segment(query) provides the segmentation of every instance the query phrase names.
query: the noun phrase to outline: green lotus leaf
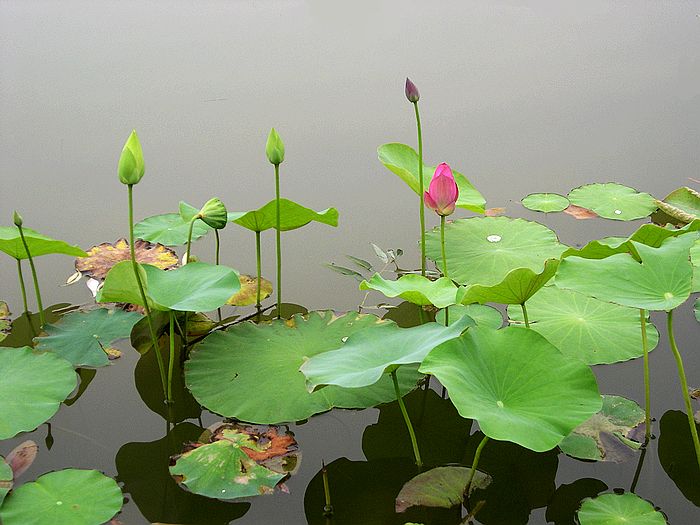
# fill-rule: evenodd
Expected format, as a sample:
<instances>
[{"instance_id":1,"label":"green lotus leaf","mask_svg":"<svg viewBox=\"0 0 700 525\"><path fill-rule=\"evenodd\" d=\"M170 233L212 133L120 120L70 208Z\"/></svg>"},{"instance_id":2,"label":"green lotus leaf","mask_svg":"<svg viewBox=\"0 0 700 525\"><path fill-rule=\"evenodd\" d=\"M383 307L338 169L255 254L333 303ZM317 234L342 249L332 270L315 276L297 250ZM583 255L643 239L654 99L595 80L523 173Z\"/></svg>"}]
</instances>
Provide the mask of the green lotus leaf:
<instances>
[{"instance_id":1,"label":"green lotus leaf","mask_svg":"<svg viewBox=\"0 0 700 525\"><path fill-rule=\"evenodd\" d=\"M26 483L15 489L0 508L0 518L4 525L92 525L107 522L119 512L123 503L122 491L114 480L95 470L66 469L45 474L33 482Z\"/></svg>"},{"instance_id":2,"label":"green lotus leaf","mask_svg":"<svg viewBox=\"0 0 700 525\"><path fill-rule=\"evenodd\" d=\"M290 200L282 198L280 202L280 227L281 231L293 230L304 226L313 221L336 227L338 223L338 212L334 207L318 212L300 205ZM276 201L272 200L259 209L247 212L241 215L237 213L229 214L229 220L252 231L261 232L270 229L275 229L277 216L276 209Z\"/></svg>"},{"instance_id":3,"label":"green lotus leaf","mask_svg":"<svg viewBox=\"0 0 700 525\"><path fill-rule=\"evenodd\" d=\"M539 291L556 273L559 263L559 259L547 259L544 268L539 274L528 268L520 268L509 271L500 283L490 286L475 284L462 288L458 294L458 299L464 304L490 302L504 304L523 304Z\"/></svg>"},{"instance_id":4,"label":"green lotus leaf","mask_svg":"<svg viewBox=\"0 0 700 525\"><path fill-rule=\"evenodd\" d=\"M4 500L9 491L13 488L13 482L14 476L12 468L10 467L2 456L0 456L0 508Z\"/></svg>"},{"instance_id":5,"label":"green lotus leaf","mask_svg":"<svg viewBox=\"0 0 700 525\"><path fill-rule=\"evenodd\" d=\"M460 219L446 225L445 230L446 254L450 278L463 285L478 284L485 286L493 286L501 283L510 271L520 268L528 268L537 273L542 273L547 259L557 259L566 248L559 243L554 232L540 224L520 219L513 219L505 217L486 217L478 218ZM439 230L434 230L426 235L426 254L441 268L442 258Z\"/></svg>"},{"instance_id":6,"label":"green lotus leaf","mask_svg":"<svg viewBox=\"0 0 700 525\"><path fill-rule=\"evenodd\" d=\"M667 195L662 201L656 201L659 207L658 211L652 214L651 218L653 222L662 225L669 223L676 225L684 225L700 217L700 194L696 191L687 187L681 187Z\"/></svg>"},{"instance_id":7,"label":"green lotus leaf","mask_svg":"<svg viewBox=\"0 0 700 525\"><path fill-rule=\"evenodd\" d=\"M476 419L485 435L497 440L511 441L535 451L545 451L553 448L576 427L599 410L602 405L595 378L589 367L579 361L568 358L535 331L518 327L508 327L498 330L479 327L471 328L458 339L451 340L430 352L420 367L420 372L433 374L447 389L453 402L463 417Z\"/></svg>"},{"instance_id":8,"label":"green lotus leaf","mask_svg":"<svg viewBox=\"0 0 700 525\"><path fill-rule=\"evenodd\" d=\"M378 291L390 298L399 297L416 305L433 305L440 309L457 303L456 297L458 289L449 278L442 277L434 281L420 275L411 274L403 275L397 280L387 280L375 273L369 281L363 280L360 284L360 290L373 290Z\"/></svg>"},{"instance_id":9,"label":"green lotus leaf","mask_svg":"<svg viewBox=\"0 0 700 525\"><path fill-rule=\"evenodd\" d=\"M419 158L415 150L406 145L398 143L387 143L378 148L378 159L385 167L398 176L418 195L420 191L419 174ZM481 214L485 212L486 201L483 197L463 174L453 170L452 172L459 190L459 194L456 206ZM427 190L435 170L434 166L423 165L424 190Z\"/></svg>"},{"instance_id":10,"label":"green lotus leaf","mask_svg":"<svg viewBox=\"0 0 700 525\"><path fill-rule=\"evenodd\" d=\"M700 477L700 469L697 462L695 451L686 413L675 410L670 410L662 415L659 425L658 458L660 463L666 473L685 497L696 506L700 506L700 485L698 481ZM700 433L700 424L696 423L696 428Z\"/></svg>"},{"instance_id":11,"label":"green lotus leaf","mask_svg":"<svg viewBox=\"0 0 700 525\"><path fill-rule=\"evenodd\" d=\"M697 232L694 232L665 240L658 249L639 243L631 241L639 256L641 263L629 254L617 254L600 260L571 257L563 259L556 276L555 283L558 287L577 291L604 301L612 302L625 306L650 310L672 310L687 300L690 293L693 270L689 260L689 251L697 236Z\"/></svg>"},{"instance_id":12,"label":"green lotus leaf","mask_svg":"<svg viewBox=\"0 0 700 525\"><path fill-rule=\"evenodd\" d=\"M46 325L44 329L47 335L35 339L37 350L54 352L67 360L76 367L99 367L109 364L109 360L105 350L111 347L113 342L122 338L128 338L134 325L142 316L137 313L101 308L87 312L74 312L66 314L58 323Z\"/></svg>"},{"instance_id":13,"label":"green lotus leaf","mask_svg":"<svg viewBox=\"0 0 700 525\"><path fill-rule=\"evenodd\" d=\"M167 213L149 217L134 225L134 235L137 238L167 246L173 246L186 245L189 232L190 224L182 219L181 215L177 213ZM192 233L192 241L202 237L213 229L202 221L195 221Z\"/></svg>"},{"instance_id":14,"label":"green lotus leaf","mask_svg":"<svg viewBox=\"0 0 700 525\"><path fill-rule=\"evenodd\" d=\"M636 525L666 525L666 520L662 514L654 509L652 504L633 493L615 494L608 493L589 499L584 500L578 512L578 520L581 525L618 525L622 523L632 523Z\"/></svg>"},{"instance_id":15,"label":"green lotus leaf","mask_svg":"<svg viewBox=\"0 0 700 525\"><path fill-rule=\"evenodd\" d=\"M484 326L496 329L500 328L503 324L503 316L501 312L490 306L478 304L460 305L448 306L449 314L449 324L456 322L461 317L468 316L474 321L477 326ZM445 310L440 310L436 315L436 322L445 325Z\"/></svg>"},{"instance_id":16,"label":"green lotus leaf","mask_svg":"<svg viewBox=\"0 0 700 525\"><path fill-rule=\"evenodd\" d=\"M693 272L692 282L691 286L692 286L691 293L700 292L700 237L693 245L690 250L690 255Z\"/></svg>"},{"instance_id":17,"label":"green lotus leaf","mask_svg":"<svg viewBox=\"0 0 700 525\"><path fill-rule=\"evenodd\" d=\"M114 265L106 275L103 285L98 291L95 298L97 303L108 303L108 302L133 304L141 306L144 306L131 261L123 261ZM142 283L147 300L151 309L164 310L168 309L160 305L154 304L153 300L148 296L148 275L146 269L153 267L149 265L136 263L140 274Z\"/></svg>"},{"instance_id":18,"label":"green lotus leaf","mask_svg":"<svg viewBox=\"0 0 700 525\"><path fill-rule=\"evenodd\" d=\"M648 216L657 209L656 201L652 196L646 193L641 193L632 188L615 183L597 183L582 186L571 191L567 197L572 204L592 211L601 217L615 220L628 221L643 218Z\"/></svg>"},{"instance_id":19,"label":"green lotus leaf","mask_svg":"<svg viewBox=\"0 0 700 525\"><path fill-rule=\"evenodd\" d=\"M56 413L61 403L73 390L77 384L77 377L69 362L53 353L35 353L29 346L19 348L0 348L0 410L0 439L8 439L23 431L30 431L49 419Z\"/></svg>"},{"instance_id":20,"label":"green lotus leaf","mask_svg":"<svg viewBox=\"0 0 700 525\"><path fill-rule=\"evenodd\" d=\"M11 327L12 323L10 315L9 307L4 301L0 301L0 341L4 340L10 332Z\"/></svg>"},{"instance_id":21,"label":"green lotus leaf","mask_svg":"<svg viewBox=\"0 0 700 525\"><path fill-rule=\"evenodd\" d=\"M395 399L393 382L388 376L372 387L357 389L345 389L338 387L328 387L312 393L307 392L304 375L298 369L306 359L341 346L344 339L365 328L383 323L375 316L349 313L337 318L332 312L311 312L307 318L297 314L287 320L274 320L268 324L240 323L224 331L216 331L203 340L191 353L191 357L185 364L186 385L201 404L213 412L245 421L268 424L301 420L334 407L345 408L366 408ZM402 393L406 393L414 388L420 376L413 367L402 367L398 373Z\"/></svg>"},{"instance_id":22,"label":"green lotus leaf","mask_svg":"<svg viewBox=\"0 0 700 525\"><path fill-rule=\"evenodd\" d=\"M437 467L417 475L404 485L396 498L396 512L400 513L413 506L420 506L450 508L463 502L468 487L470 495L475 488L486 488L491 482L491 476L477 470L469 487L467 486L471 476L471 467L447 466L445 467Z\"/></svg>"},{"instance_id":23,"label":"green lotus leaf","mask_svg":"<svg viewBox=\"0 0 700 525\"><path fill-rule=\"evenodd\" d=\"M469 317L465 316L447 327L433 322L410 328L401 328L392 323L381 324L356 333L349 337L341 348L319 354L305 361L300 370L305 375L307 388L312 391L322 386L331 385L349 388L358 388L372 385L379 381L386 372L394 371L401 365L421 363L425 357L432 349L445 342L460 336L463 330L475 324Z\"/></svg>"},{"instance_id":24,"label":"green lotus leaf","mask_svg":"<svg viewBox=\"0 0 700 525\"><path fill-rule=\"evenodd\" d=\"M23 233L31 255L33 257L49 254L62 254L80 257L85 257L87 254L78 246L70 245L63 241L50 238L43 235L29 228L23 228ZM15 226L10 227L0 227L0 250L12 257L16 259L27 259L28 257L20 236L19 229Z\"/></svg>"},{"instance_id":25,"label":"green lotus leaf","mask_svg":"<svg viewBox=\"0 0 700 525\"><path fill-rule=\"evenodd\" d=\"M533 193L522 199L522 205L526 208L534 211L538 211L547 213L552 212L560 212L566 209L570 204L568 199L561 195L554 193Z\"/></svg>"},{"instance_id":26,"label":"green lotus leaf","mask_svg":"<svg viewBox=\"0 0 700 525\"><path fill-rule=\"evenodd\" d=\"M17 348L25 346L33 346L33 339L41 334L40 321L39 313L33 313L23 312L21 315L12 320L11 330L2 341L3 346ZM46 323L55 323L67 312L77 307L72 306L68 303L58 303L45 308L43 313Z\"/></svg>"},{"instance_id":27,"label":"green lotus leaf","mask_svg":"<svg viewBox=\"0 0 700 525\"><path fill-rule=\"evenodd\" d=\"M633 439L633 434L636 428L645 421L645 412L633 401L619 396L603 395L603 405L600 411L574 429L572 433L559 444L560 449L567 455L585 460L619 462L629 459L642 445Z\"/></svg>"},{"instance_id":28,"label":"green lotus leaf","mask_svg":"<svg viewBox=\"0 0 700 525\"><path fill-rule=\"evenodd\" d=\"M577 292L561 289L555 286L547 286L534 295L526 305L531 328L542 335L566 356L579 359L590 365L615 363L637 358L643 355L639 309L634 309L599 300ZM648 350L654 349L658 343L659 335L654 325L647 322ZM525 322L520 308L508 307L509 318L516 322Z\"/></svg>"}]
</instances>

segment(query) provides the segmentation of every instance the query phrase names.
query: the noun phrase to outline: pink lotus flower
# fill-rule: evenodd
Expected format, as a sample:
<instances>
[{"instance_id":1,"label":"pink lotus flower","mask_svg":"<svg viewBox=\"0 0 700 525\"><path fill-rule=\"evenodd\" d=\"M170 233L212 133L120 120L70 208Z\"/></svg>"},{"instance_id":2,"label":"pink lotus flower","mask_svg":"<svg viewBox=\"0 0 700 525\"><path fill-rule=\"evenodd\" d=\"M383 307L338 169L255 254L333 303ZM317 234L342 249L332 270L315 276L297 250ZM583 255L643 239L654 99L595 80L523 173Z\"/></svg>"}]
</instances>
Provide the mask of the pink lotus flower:
<instances>
[{"instance_id":1,"label":"pink lotus flower","mask_svg":"<svg viewBox=\"0 0 700 525\"><path fill-rule=\"evenodd\" d=\"M457 185L449 165L445 163L441 163L437 167L429 185L429 189L424 194L424 204L441 216L446 216L450 215L454 212L459 193Z\"/></svg>"}]
</instances>

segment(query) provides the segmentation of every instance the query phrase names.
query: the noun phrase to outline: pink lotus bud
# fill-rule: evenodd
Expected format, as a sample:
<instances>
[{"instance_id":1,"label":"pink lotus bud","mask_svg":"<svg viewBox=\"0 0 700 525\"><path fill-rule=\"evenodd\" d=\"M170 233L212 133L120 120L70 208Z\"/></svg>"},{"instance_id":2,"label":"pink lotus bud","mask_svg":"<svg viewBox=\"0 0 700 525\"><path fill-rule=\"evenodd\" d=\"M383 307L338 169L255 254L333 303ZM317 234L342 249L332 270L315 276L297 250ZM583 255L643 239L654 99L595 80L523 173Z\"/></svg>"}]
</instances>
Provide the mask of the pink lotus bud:
<instances>
[{"instance_id":1,"label":"pink lotus bud","mask_svg":"<svg viewBox=\"0 0 700 525\"><path fill-rule=\"evenodd\" d=\"M446 216L450 215L454 212L459 193L457 185L449 165L445 163L441 163L437 167L429 185L429 189L424 194L424 204L441 216Z\"/></svg>"},{"instance_id":2,"label":"pink lotus bud","mask_svg":"<svg viewBox=\"0 0 700 525\"><path fill-rule=\"evenodd\" d=\"M408 78L406 78L405 89L405 93L406 97L409 101L413 103L417 103L420 97L418 89L414 83Z\"/></svg>"}]
</instances>

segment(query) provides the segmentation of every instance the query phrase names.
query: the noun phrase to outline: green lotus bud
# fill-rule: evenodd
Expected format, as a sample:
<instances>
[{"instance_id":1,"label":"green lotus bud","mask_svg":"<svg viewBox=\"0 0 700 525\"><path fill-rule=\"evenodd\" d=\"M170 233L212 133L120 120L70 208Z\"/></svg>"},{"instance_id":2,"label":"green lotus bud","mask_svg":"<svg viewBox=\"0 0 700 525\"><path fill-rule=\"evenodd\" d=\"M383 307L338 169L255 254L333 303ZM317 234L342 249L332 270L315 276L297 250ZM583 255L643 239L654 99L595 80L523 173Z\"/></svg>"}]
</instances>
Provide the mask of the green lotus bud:
<instances>
[{"instance_id":1,"label":"green lotus bud","mask_svg":"<svg viewBox=\"0 0 700 525\"><path fill-rule=\"evenodd\" d=\"M142 149L137 135L134 129L130 135L123 148L119 162L118 169L118 174L120 181L124 184L130 185L137 184L141 179L145 172L145 167Z\"/></svg>"},{"instance_id":2,"label":"green lotus bud","mask_svg":"<svg viewBox=\"0 0 700 525\"><path fill-rule=\"evenodd\" d=\"M18 228L22 226L23 222L23 220L20 214L16 211L14 211L13 216L13 221L14 223Z\"/></svg>"},{"instance_id":3,"label":"green lotus bud","mask_svg":"<svg viewBox=\"0 0 700 525\"><path fill-rule=\"evenodd\" d=\"M199 212L198 217L203 220L206 224L215 229L221 229L225 227L228 221L227 211L225 205L217 198L213 198L206 202Z\"/></svg>"},{"instance_id":4,"label":"green lotus bud","mask_svg":"<svg viewBox=\"0 0 700 525\"><path fill-rule=\"evenodd\" d=\"M285 151L283 142L279 135L273 127L268 136L266 147L266 152L268 159L273 165L280 165L284 160Z\"/></svg>"}]
</instances>

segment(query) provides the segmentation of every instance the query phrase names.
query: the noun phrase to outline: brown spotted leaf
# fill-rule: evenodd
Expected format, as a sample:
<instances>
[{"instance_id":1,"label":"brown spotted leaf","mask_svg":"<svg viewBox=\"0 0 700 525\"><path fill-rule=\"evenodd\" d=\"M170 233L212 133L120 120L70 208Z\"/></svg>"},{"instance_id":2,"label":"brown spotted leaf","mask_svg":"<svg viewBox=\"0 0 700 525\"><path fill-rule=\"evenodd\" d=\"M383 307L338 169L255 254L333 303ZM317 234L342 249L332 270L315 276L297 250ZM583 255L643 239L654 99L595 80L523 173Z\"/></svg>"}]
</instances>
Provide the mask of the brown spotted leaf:
<instances>
[{"instance_id":1,"label":"brown spotted leaf","mask_svg":"<svg viewBox=\"0 0 700 525\"><path fill-rule=\"evenodd\" d=\"M484 215L488 217L492 217L504 215L506 211L506 207L496 207L492 208L486 209Z\"/></svg>"},{"instance_id":2,"label":"brown spotted leaf","mask_svg":"<svg viewBox=\"0 0 700 525\"><path fill-rule=\"evenodd\" d=\"M228 305L235 306L245 306L257 304L257 278L249 275L241 275L239 276L241 288L240 291L233 295L227 302ZM261 290L260 299L261 301L271 295L273 290L271 282L262 277L260 286Z\"/></svg>"},{"instance_id":3,"label":"brown spotted leaf","mask_svg":"<svg viewBox=\"0 0 700 525\"><path fill-rule=\"evenodd\" d=\"M579 220L590 219L598 217L596 213L590 210L572 204L562 211L568 214Z\"/></svg>"},{"instance_id":4,"label":"brown spotted leaf","mask_svg":"<svg viewBox=\"0 0 700 525\"><path fill-rule=\"evenodd\" d=\"M9 307L4 301L0 301L0 342L9 334L11 327L11 321Z\"/></svg>"},{"instance_id":5,"label":"brown spotted leaf","mask_svg":"<svg viewBox=\"0 0 700 525\"><path fill-rule=\"evenodd\" d=\"M130 260L129 242L125 239L120 239L113 243L103 243L88 249L88 257L76 258L75 265L76 270L89 277L103 281L110 269L119 262ZM136 260L142 264L149 264L164 270L175 268L178 264L177 254L172 250L161 244L155 244L137 238L134 244Z\"/></svg>"},{"instance_id":6,"label":"brown spotted leaf","mask_svg":"<svg viewBox=\"0 0 700 525\"><path fill-rule=\"evenodd\" d=\"M25 472L33 463L38 453L38 446L34 441L28 440L15 447L7 456L5 460L12 470L13 474L15 480Z\"/></svg>"}]
</instances>

